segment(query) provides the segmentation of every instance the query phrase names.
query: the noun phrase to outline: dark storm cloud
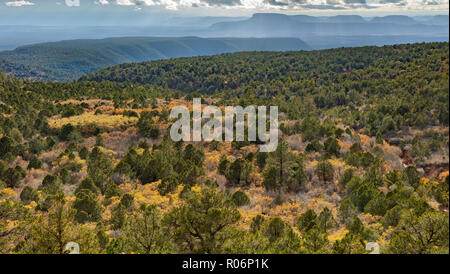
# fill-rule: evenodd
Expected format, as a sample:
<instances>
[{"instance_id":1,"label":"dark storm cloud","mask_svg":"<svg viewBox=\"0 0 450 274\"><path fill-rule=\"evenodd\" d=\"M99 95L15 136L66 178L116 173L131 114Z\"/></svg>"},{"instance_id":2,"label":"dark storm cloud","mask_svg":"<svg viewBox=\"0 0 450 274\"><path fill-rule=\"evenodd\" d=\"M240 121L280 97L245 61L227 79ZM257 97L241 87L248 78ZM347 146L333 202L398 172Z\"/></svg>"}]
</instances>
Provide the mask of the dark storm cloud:
<instances>
[{"instance_id":1,"label":"dark storm cloud","mask_svg":"<svg viewBox=\"0 0 450 274\"><path fill-rule=\"evenodd\" d=\"M344 0L344 3L349 4L366 4L366 0Z\"/></svg>"},{"instance_id":2,"label":"dark storm cloud","mask_svg":"<svg viewBox=\"0 0 450 274\"><path fill-rule=\"evenodd\" d=\"M273 6L288 6L289 4L290 3L283 2L279 2L276 0L267 0L267 2L265 2Z\"/></svg>"},{"instance_id":3,"label":"dark storm cloud","mask_svg":"<svg viewBox=\"0 0 450 274\"><path fill-rule=\"evenodd\" d=\"M308 0L292 0L291 2L295 4L307 4L308 2Z\"/></svg>"},{"instance_id":4,"label":"dark storm cloud","mask_svg":"<svg viewBox=\"0 0 450 274\"><path fill-rule=\"evenodd\" d=\"M347 9L344 7L332 5L302 5L302 8L306 9L310 9L327 10L342 10Z\"/></svg>"},{"instance_id":5,"label":"dark storm cloud","mask_svg":"<svg viewBox=\"0 0 450 274\"><path fill-rule=\"evenodd\" d=\"M241 1L239 0L202 0L202 2L209 4L211 6L233 6L240 5L241 3Z\"/></svg>"}]
</instances>

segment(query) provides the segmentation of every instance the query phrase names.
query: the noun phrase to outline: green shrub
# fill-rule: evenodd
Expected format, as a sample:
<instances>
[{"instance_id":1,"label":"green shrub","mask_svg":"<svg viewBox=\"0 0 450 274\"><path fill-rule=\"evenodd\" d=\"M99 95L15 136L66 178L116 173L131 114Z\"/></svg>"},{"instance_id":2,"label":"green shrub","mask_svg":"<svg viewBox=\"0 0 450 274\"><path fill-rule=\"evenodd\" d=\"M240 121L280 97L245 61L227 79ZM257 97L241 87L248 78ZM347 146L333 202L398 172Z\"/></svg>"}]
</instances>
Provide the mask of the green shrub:
<instances>
[{"instance_id":1,"label":"green shrub","mask_svg":"<svg viewBox=\"0 0 450 274\"><path fill-rule=\"evenodd\" d=\"M236 206L240 207L242 206L249 205L250 203L250 198L242 191L237 191L232 195L232 199L236 205Z\"/></svg>"}]
</instances>

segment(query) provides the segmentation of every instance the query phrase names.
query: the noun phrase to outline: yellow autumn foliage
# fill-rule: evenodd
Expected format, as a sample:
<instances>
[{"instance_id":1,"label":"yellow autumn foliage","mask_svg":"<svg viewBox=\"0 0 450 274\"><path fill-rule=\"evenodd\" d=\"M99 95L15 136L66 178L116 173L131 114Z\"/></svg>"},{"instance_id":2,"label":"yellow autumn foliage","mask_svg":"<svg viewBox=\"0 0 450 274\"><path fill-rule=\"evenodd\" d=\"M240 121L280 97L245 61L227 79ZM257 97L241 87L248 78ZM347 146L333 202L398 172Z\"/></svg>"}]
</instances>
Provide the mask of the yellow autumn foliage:
<instances>
[{"instance_id":1,"label":"yellow autumn foliage","mask_svg":"<svg viewBox=\"0 0 450 274\"><path fill-rule=\"evenodd\" d=\"M438 177L440 181L444 181L445 180L448 175L449 177L449 170L446 171L442 172L441 172Z\"/></svg>"},{"instance_id":2,"label":"yellow autumn foliage","mask_svg":"<svg viewBox=\"0 0 450 274\"><path fill-rule=\"evenodd\" d=\"M120 185L120 189L125 193L131 194L134 198L134 203L137 208L141 204L154 204L159 207L162 212L168 212L173 208L181 205L183 201L179 198L179 194L183 188L181 184L173 193L169 193L164 196L160 195L158 190L158 186L161 181L160 180L155 182L147 184L142 185L137 183L128 182Z\"/></svg>"},{"instance_id":3,"label":"yellow autumn foliage","mask_svg":"<svg viewBox=\"0 0 450 274\"><path fill-rule=\"evenodd\" d=\"M31 210L35 208L37 205L37 203L35 201L31 201L28 205L25 205L25 207Z\"/></svg>"},{"instance_id":4,"label":"yellow autumn foliage","mask_svg":"<svg viewBox=\"0 0 450 274\"><path fill-rule=\"evenodd\" d=\"M201 187L197 185L196 185L192 187L191 190L192 191L198 193L202 192L201 191Z\"/></svg>"},{"instance_id":5,"label":"yellow autumn foliage","mask_svg":"<svg viewBox=\"0 0 450 274\"><path fill-rule=\"evenodd\" d=\"M113 150L111 150L101 146L98 147L101 152L106 156L111 158L112 157L116 155L117 153Z\"/></svg>"},{"instance_id":6,"label":"yellow autumn foliage","mask_svg":"<svg viewBox=\"0 0 450 274\"><path fill-rule=\"evenodd\" d=\"M341 240L345 235L348 231L345 227L343 227L335 231L328 235L328 240L332 243L333 243L338 240Z\"/></svg>"},{"instance_id":7,"label":"yellow autumn foliage","mask_svg":"<svg viewBox=\"0 0 450 274\"><path fill-rule=\"evenodd\" d=\"M420 184L425 185L435 185L440 184L437 181L431 180L427 178L423 177L420 180Z\"/></svg>"},{"instance_id":8,"label":"yellow autumn foliage","mask_svg":"<svg viewBox=\"0 0 450 274\"><path fill-rule=\"evenodd\" d=\"M134 117L129 117L120 115L116 115L100 114L96 115L92 112L86 112L80 115L63 118L49 119L48 123L51 128L58 129L64 125L69 123L77 127L81 127L83 126L92 124L103 129L107 130L111 130L133 125L137 122L138 118Z\"/></svg>"},{"instance_id":9,"label":"yellow autumn foliage","mask_svg":"<svg viewBox=\"0 0 450 274\"><path fill-rule=\"evenodd\" d=\"M0 195L1 196L9 197L17 195L17 193L14 189L10 188L5 188L1 190L0 191L3 195Z\"/></svg>"}]
</instances>

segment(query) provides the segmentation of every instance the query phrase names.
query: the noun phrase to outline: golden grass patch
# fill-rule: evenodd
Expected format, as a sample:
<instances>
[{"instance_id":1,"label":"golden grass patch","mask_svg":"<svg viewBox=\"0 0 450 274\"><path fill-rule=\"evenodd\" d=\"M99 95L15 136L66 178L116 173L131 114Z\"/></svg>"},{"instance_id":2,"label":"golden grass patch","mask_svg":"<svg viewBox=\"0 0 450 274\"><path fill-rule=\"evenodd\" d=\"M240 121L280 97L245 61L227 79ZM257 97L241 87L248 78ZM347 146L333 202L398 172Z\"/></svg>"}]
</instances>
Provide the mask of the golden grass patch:
<instances>
[{"instance_id":1,"label":"golden grass patch","mask_svg":"<svg viewBox=\"0 0 450 274\"><path fill-rule=\"evenodd\" d=\"M64 125L69 123L81 129L87 126L93 125L104 130L111 130L125 128L129 126L133 125L137 122L138 118L134 117L128 117L120 115L95 114L91 112L87 112L80 115L65 118L49 119L49 124L51 128L56 129L60 129Z\"/></svg>"}]
</instances>

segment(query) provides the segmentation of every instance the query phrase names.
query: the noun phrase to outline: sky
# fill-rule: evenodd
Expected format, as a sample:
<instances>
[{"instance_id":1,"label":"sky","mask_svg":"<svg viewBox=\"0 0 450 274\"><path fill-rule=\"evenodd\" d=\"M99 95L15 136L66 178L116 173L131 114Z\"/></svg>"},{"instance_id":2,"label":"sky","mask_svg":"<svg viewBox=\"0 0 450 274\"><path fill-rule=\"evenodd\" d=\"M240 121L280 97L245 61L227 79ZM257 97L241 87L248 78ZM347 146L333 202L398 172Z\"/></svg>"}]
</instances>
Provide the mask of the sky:
<instances>
[{"instance_id":1,"label":"sky","mask_svg":"<svg viewBox=\"0 0 450 274\"><path fill-rule=\"evenodd\" d=\"M49 24L53 21L61 21L72 22L77 19L80 23L94 22L103 18L113 18L119 23L127 24L127 21L136 22L137 18L145 18L138 22L144 21L149 24L158 24L158 21L172 17L205 16L250 16L254 13L261 12L274 12L288 14L326 15L349 14L356 14L369 17L374 16L394 14L421 15L448 14L449 10L449 0L0 0L0 24L33 24L41 22ZM69 17L72 20L64 20Z\"/></svg>"},{"instance_id":2,"label":"sky","mask_svg":"<svg viewBox=\"0 0 450 274\"><path fill-rule=\"evenodd\" d=\"M192 14L206 12L210 15L231 15L236 13L243 14L250 14L256 11L264 11L271 12L275 11L290 12L333 11L347 12L351 11L355 12L370 11L373 13L380 12L401 12L401 13L425 11L434 12L448 12L449 6L449 0L0 0L0 7L7 8L11 10L23 8L37 11L47 11L56 10L63 8L81 9L85 8L107 11L113 9L121 9L126 12L131 9L138 11L150 8L160 8L167 11L177 11L181 13Z\"/></svg>"}]
</instances>

